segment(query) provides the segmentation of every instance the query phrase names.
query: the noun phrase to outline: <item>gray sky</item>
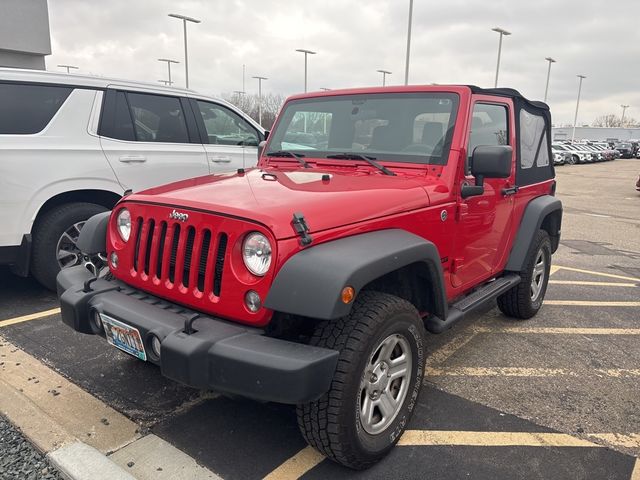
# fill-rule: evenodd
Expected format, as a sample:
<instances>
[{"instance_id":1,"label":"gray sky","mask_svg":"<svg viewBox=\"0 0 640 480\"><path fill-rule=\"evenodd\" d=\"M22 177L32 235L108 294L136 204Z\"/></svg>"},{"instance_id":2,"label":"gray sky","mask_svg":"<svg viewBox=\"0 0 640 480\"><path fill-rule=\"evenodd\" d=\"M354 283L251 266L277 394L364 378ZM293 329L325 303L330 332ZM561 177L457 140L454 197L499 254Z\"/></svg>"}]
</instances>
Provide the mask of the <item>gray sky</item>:
<instances>
[{"instance_id":1,"label":"gray sky","mask_svg":"<svg viewBox=\"0 0 640 480\"><path fill-rule=\"evenodd\" d=\"M403 84L408 0L324 0L320 2L277 0L49 0L53 54L47 60L48 69L55 70L58 63L78 64L82 72L155 82L166 77L166 66L155 59L167 56L183 62L182 22L167 16L171 11L202 19L201 25L189 24L190 87L214 95L242 89L242 63L246 64L246 90L250 93L258 90L253 75L269 76L262 91L289 94L303 91L303 57L295 48L315 49L318 54L309 58L309 90L380 85L379 68L392 71L387 84ZM640 120L640 3L636 0L537 0L532 2L499 0L414 0L414 15L410 83L470 83L491 88L494 82L498 34L489 30L496 25L514 33L504 38L499 85L516 88L531 99L543 99L548 55L558 60L552 67L548 102L556 124L573 122L578 83L577 73L585 74L578 123L591 123L598 114L621 113L620 104L630 104L626 115ZM184 64L173 65L172 76L179 86L184 84Z\"/></svg>"}]
</instances>

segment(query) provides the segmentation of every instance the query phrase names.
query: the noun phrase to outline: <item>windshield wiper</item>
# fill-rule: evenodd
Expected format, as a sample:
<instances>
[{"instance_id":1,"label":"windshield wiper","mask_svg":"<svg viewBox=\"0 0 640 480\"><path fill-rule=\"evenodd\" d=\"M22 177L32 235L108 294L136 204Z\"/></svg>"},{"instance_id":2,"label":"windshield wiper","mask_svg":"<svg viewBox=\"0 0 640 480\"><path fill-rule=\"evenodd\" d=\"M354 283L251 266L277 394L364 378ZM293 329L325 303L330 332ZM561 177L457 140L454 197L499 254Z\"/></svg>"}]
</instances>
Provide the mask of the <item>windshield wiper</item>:
<instances>
[{"instance_id":1,"label":"windshield wiper","mask_svg":"<svg viewBox=\"0 0 640 480\"><path fill-rule=\"evenodd\" d=\"M368 157L364 155L360 154L352 153L343 153L339 154L326 155L326 158L335 159L352 159L356 160L358 159L363 160L387 175L395 176L396 174L384 166L375 161L375 157Z\"/></svg>"},{"instance_id":2,"label":"windshield wiper","mask_svg":"<svg viewBox=\"0 0 640 480\"><path fill-rule=\"evenodd\" d=\"M290 151L282 150L278 150L280 151L268 152L265 156L272 157L292 157L296 159L304 168L311 168L308 162L307 162L302 158L304 155L294 153Z\"/></svg>"}]
</instances>

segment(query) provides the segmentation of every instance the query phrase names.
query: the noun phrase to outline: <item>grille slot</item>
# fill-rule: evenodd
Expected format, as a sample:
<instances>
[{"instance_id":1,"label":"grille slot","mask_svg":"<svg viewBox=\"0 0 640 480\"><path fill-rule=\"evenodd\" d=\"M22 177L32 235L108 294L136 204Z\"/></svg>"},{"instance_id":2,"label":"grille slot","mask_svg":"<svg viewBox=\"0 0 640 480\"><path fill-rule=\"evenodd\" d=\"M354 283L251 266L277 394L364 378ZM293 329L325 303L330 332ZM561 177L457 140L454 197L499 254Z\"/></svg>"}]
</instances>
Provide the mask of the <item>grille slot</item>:
<instances>
[{"instance_id":1,"label":"grille slot","mask_svg":"<svg viewBox=\"0 0 640 480\"><path fill-rule=\"evenodd\" d=\"M160 228L159 246L157 254L157 260L156 271L155 273L157 278L162 278L162 270L164 251L165 241L167 233L167 223L163 221Z\"/></svg>"},{"instance_id":2,"label":"grille slot","mask_svg":"<svg viewBox=\"0 0 640 480\"><path fill-rule=\"evenodd\" d=\"M149 273L149 267L151 256L152 244L153 236L155 229L155 221L151 218L148 223L148 227L147 236L146 246L144 258L144 273L148 275Z\"/></svg>"},{"instance_id":3,"label":"grille slot","mask_svg":"<svg viewBox=\"0 0 640 480\"><path fill-rule=\"evenodd\" d=\"M197 281L197 289L201 292L205 291L204 290L206 273L206 269L209 252L211 241L211 233L208 229L204 231L201 250L200 254Z\"/></svg>"},{"instance_id":4,"label":"grille slot","mask_svg":"<svg viewBox=\"0 0 640 480\"><path fill-rule=\"evenodd\" d=\"M213 285L213 292L215 296L220 296L224 264L228 238L227 234L223 233L219 235L218 247L216 255L215 268L214 272Z\"/></svg>"},{"instance_id":5,"label":"grille slot","mask_svg":"<svg viewBox=\"0 0 640 480\"><path fill-rule=\"evenodd\" d=\"M187 227L187 238L185 247L185 251L182 283L185 287L189 287L189 279L194 246L195 236L195 227Z\"/></svg>"},{"instance_id":6,"label":"grille slot","mask_svg":"<svg viewBox=\"0 0 640 480\"><path fill-rule=\"evenodd\" d=\"M134 252L133 266L135 271L138 271L139 251L140 247L140 243L142 232L143 219L139 217L136 221L136 242Z\"/></svg>"},{"instance_id":7,"label":"grille slot","mask_svg":"<svg viewBox=\"0 0 640 480\"><path fill-rule=\"evenodd\" d=\"M176 260L178 248L179 239L181 230L180 225L176 224L173 229L173 236L171 246L170 256L169 263L169 272L168 277L172 284L175 280L175 272Z\"/></svg>"}]
</instances>

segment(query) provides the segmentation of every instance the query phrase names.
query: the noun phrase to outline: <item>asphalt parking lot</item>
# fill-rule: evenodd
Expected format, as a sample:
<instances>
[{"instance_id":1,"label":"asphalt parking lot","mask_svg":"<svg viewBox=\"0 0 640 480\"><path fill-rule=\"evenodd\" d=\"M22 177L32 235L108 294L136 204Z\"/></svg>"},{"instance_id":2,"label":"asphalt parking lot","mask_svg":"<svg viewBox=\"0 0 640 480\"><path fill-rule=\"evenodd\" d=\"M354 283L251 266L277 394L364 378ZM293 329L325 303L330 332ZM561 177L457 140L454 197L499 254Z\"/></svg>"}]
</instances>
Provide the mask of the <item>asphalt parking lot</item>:
<instances>
[{"instance_id":1,"label":"asphalt parking lot","mask_svg":"<svg viewBox=\"0 0 640 480\"><path fill-rule=\"evenodd\" d=\"M354 473L323 459L306 447L297 429L293 407L228 398L183 387L162 378L158 369L120 353L96 337L81 336L61 324L54 295L40 288L33 280L17 278L0 269L0 335L135 422L143 434L151 432L194 458L197 462L226 479L279 478L444 478L513 479L517 478L640 479L636 459L640 454L640 197L634 186L640 169L640 159L557 167L558 195L565 205L561 246L553 260L551 282L542 312L527 322L514 322L493 309L445 333L428 338L427 374L418 410L400 445L384 461L364 473ZM0 357L0 365L12 360Z\"/></svg>"}]
</instances>

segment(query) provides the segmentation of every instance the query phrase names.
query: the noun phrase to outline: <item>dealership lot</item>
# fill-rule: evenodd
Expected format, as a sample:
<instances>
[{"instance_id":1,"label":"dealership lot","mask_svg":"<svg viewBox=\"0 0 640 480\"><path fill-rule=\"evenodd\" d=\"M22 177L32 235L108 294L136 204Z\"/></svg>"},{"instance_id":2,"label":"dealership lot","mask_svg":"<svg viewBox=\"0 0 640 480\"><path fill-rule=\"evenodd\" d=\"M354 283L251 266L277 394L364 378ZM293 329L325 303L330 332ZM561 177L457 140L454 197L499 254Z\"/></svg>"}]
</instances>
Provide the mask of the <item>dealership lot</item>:
<instances>
[{"instance_id":1,"label":"dealership lot","mask_svg":"<svg viewBox=\"0 0 640 480\"><path fill-rule=\"evenodd\" d=\"M126 435L105 448L116 462L143 478L144 473L137 470L144 452L124 446L129 441L157 436L224 478L317 478L332 477L409 478L431 474L438 478L639 478L636 456L640 455L640 415L638 408L640 369L640 194L634 190L640 164L638 159L557 168L558 194L565 206L561 247L556 254L544 309L529 322L508 321L496 308L441 335L428 337L427 374L421 400L409 430L389 457L365 473L356 474L324 460L306 445L297 430L293 407L231 399L183 387L164 379L156 368L115 351L99 338L79 335L61 324L55 297L31 280L14 277L5 270L0 271L0 334L8 343L0 340L0 370L5 378L22 375L14 346L30 354L135 423L135 431L122 422ZM21 393L39 395L32 375ZM159 458L155 479L170 471ZM51 400L69 398L61 385L59 395L50 394ZM13 388L0 381L0 388Z\"/></svg>"}]
</instances>

